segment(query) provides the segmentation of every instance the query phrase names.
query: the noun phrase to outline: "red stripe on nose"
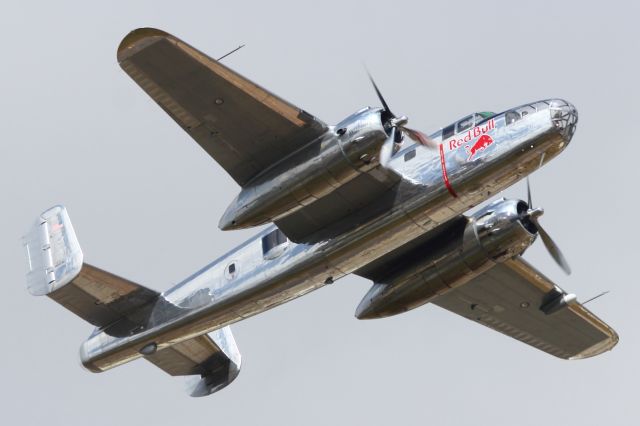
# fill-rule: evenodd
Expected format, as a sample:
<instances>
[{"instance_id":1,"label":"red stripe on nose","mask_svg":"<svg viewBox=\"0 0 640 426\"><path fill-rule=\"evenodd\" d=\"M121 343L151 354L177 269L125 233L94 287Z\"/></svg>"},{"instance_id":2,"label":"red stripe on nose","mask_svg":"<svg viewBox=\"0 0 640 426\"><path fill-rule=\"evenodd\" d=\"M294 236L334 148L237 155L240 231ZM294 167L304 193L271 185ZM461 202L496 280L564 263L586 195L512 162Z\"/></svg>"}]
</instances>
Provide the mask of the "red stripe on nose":
<instances>
[{"instance_id":1,"label":"red stripe on nose","mask_svg":"<svg viewBox=\"0 0 640 426\"><path fill-rule=\"evenodd\" d=\"M457 198L457 195L450 183L447 173L444 153L444 149L443 144L440 144L439 147L440 160L442 172L443 179L445 186L451 195L455 198Z\"/></svg>"}]
</instances>

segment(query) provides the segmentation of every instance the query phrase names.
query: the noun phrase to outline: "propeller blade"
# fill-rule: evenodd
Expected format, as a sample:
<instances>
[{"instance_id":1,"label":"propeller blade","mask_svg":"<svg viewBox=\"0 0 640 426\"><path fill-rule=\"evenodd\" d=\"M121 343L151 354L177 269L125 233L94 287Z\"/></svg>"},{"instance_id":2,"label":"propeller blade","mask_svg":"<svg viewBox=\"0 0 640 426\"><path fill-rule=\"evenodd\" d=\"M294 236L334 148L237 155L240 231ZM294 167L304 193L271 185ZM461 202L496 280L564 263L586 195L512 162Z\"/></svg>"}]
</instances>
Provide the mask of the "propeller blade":
<instances>
[{"instance_id":1,"label":"propeller blade","mask_svg":"<svg viewBox=\"0 0 640 426\"><path fill-rule=\"evenodd\" d=\"M531 209L533 208L532 203L532 198L531 193L529 176L527 176L527 181L526 179L527 185L527 192L528 208Z\"/></svg>"},{"instance_id":2,"label":"propeller blade","mask_svg":"<svg viewBox=\"0 0 640 426\"><path fill-rule=\"evenodd\" d=\"M538 230L540 236L545 246L552 257L555 261L566 274L569 275L571 274L571 269L566 259L559 248L540 224L536 217L532 217L530 218Z\"/></svg>"},{"instance_id":3,"label":"propeller blade","mask_svg":"<svg viewBox=\"0 0 640 426\"><path fill-rule=\"evenodd\" d=\"M420 131L403 126L402 129L411 139L420 144L426 147L434 149L438 148L438 144L424 133Z\"/></svg>"},{"instance_id":4,"label":"propeller blade","mask_svg":"<svg viewBox=\"0 0 640 426\"><path fill-rule=\"evenodd\" d=\"M379 158L379 162L383 167L387 167L387 165L392 155L393 151L394 144L396 132L396 127L392 127L389 137L385 141L382 146L380 150Z\"/></svg>"},{"instance_id":5,"label":"propeller blade","mask_svg":"<svg viewBox=\"0 0 640 426\"><path fill-rule=\"evenodd\" d=\"M385 111L388 115L390 118L394 118L395 116L391 111L374 80L370 73L367 70L367 73L372 84L380 101L382 104Z\"/></svg>"}]
</instances>

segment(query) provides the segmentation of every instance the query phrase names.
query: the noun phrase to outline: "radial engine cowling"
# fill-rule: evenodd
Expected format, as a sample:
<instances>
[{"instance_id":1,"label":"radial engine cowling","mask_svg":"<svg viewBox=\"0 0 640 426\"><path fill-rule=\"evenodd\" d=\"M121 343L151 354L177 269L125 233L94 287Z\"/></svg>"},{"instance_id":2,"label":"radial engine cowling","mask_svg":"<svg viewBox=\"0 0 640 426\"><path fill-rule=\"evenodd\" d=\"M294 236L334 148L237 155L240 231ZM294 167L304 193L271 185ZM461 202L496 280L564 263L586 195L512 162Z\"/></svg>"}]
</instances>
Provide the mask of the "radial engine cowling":
<instances>
[{"instance_id":1,"label":"radial engine cowling","mask_svg":"<svg viewBox=\"0 0 640 426\"><path fill-rule=\"evenodd\" d=\"M520 254L530 246L536 238L537 230L526 214L528 207L524 201L502 199L488 205L471 216L461 216L439 227L408 251L393 252L375 262L373 267L357 274L374 279L374 284L360 303L356 311L356 317L360 319L381 318L398 314L422 305L456 287L464 284L489 269L497 263Z\"/></svg>"}]
</instances>

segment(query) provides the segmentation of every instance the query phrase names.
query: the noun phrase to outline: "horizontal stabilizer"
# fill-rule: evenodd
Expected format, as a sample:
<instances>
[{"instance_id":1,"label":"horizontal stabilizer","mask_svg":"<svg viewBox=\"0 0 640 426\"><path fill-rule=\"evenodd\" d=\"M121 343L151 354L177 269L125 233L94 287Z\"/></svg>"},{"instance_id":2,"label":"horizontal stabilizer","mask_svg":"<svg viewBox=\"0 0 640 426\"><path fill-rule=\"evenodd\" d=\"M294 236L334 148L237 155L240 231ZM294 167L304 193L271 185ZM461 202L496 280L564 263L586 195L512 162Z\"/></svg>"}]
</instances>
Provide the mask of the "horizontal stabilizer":
<instances>
[{"instance_id":1,"label":"horizontal stabilizer","mask_svg":"<svg viewBox=\"0 0 640 426\"><path fill-rule=\"evenodd\" d=\"M125 317L129 314L156 301L160 293L85 263L78 241L66 210L63 206L56 206L41 214L37 221L23 238L23 244L25 248L28 262L27 285L29 292L34 295L46 295L88 322L98 327L105 327Z\"/></svg>"},{"instance_id":2,"label":"horizontal stabilizer","mask_svg":"<svg viewBox=\"0 0 640 426\"><path fill-rule=\"evenodd\" d=\"M176 344L149 355L145 356L145 358L172 376L195 376L189 378L187 382L187 392L194 397L207 396L223 388L232 382L239 373L241 365L241 356L230 328L228 326L206 335L202 335Z\"/></svg>"}]
</instances>

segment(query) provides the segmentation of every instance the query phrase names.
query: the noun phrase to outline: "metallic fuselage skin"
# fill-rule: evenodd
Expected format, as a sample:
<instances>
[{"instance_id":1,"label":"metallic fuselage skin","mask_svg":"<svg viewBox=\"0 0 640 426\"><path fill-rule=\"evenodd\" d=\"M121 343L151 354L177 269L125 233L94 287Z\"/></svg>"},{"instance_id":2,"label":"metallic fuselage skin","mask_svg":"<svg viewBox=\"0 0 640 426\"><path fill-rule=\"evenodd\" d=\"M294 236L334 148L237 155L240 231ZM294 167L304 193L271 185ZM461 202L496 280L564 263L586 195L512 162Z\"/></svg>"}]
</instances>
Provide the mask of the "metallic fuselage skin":
<instances>
[{"instance_id":1,"label":"metallic fuselage skin","mask_svg":"<svg viewBox=\"0 0 640 426\"><path fill-rule=\"evenodd\" d=\"M333 282L461 214L524 177L554 157L565 148L574 131L575 120L569 123L559 118L578 114L571 105L561 100L551 100L519 107L520 111L528 111L519 121L506 125L505 114L499 114L477 127L484 127L491 142L475 143L481 135L472 128L468 137L466 131L442 141L441 131L431 136L440 144L440 153L407 143L391 159L389 167L404 178L388 196L393 198L390 207L375 217L360 221L355 218L350 231L333 238L320 239L314 243L302 244L289 243L278 257L266 259L263 254L261 238L273 230L272 226L232 251L213 262L163 294L146 327L126 336L116 336L108 330L98 330L81 346L81 358L84 366L93 371L103 371L142 356L139 349L155 341L159 349L216 329L259 313ZM346 128L350 138L363 137L383 141L387 136L380 123L380 109L365 109L341 123L339 128ZM339 147L339 135L333 133L324 143ZM230 275L227 268L233 262L236 271ZM415 156L404 155L415 149Z\"/></svg>"}]
</instances>

